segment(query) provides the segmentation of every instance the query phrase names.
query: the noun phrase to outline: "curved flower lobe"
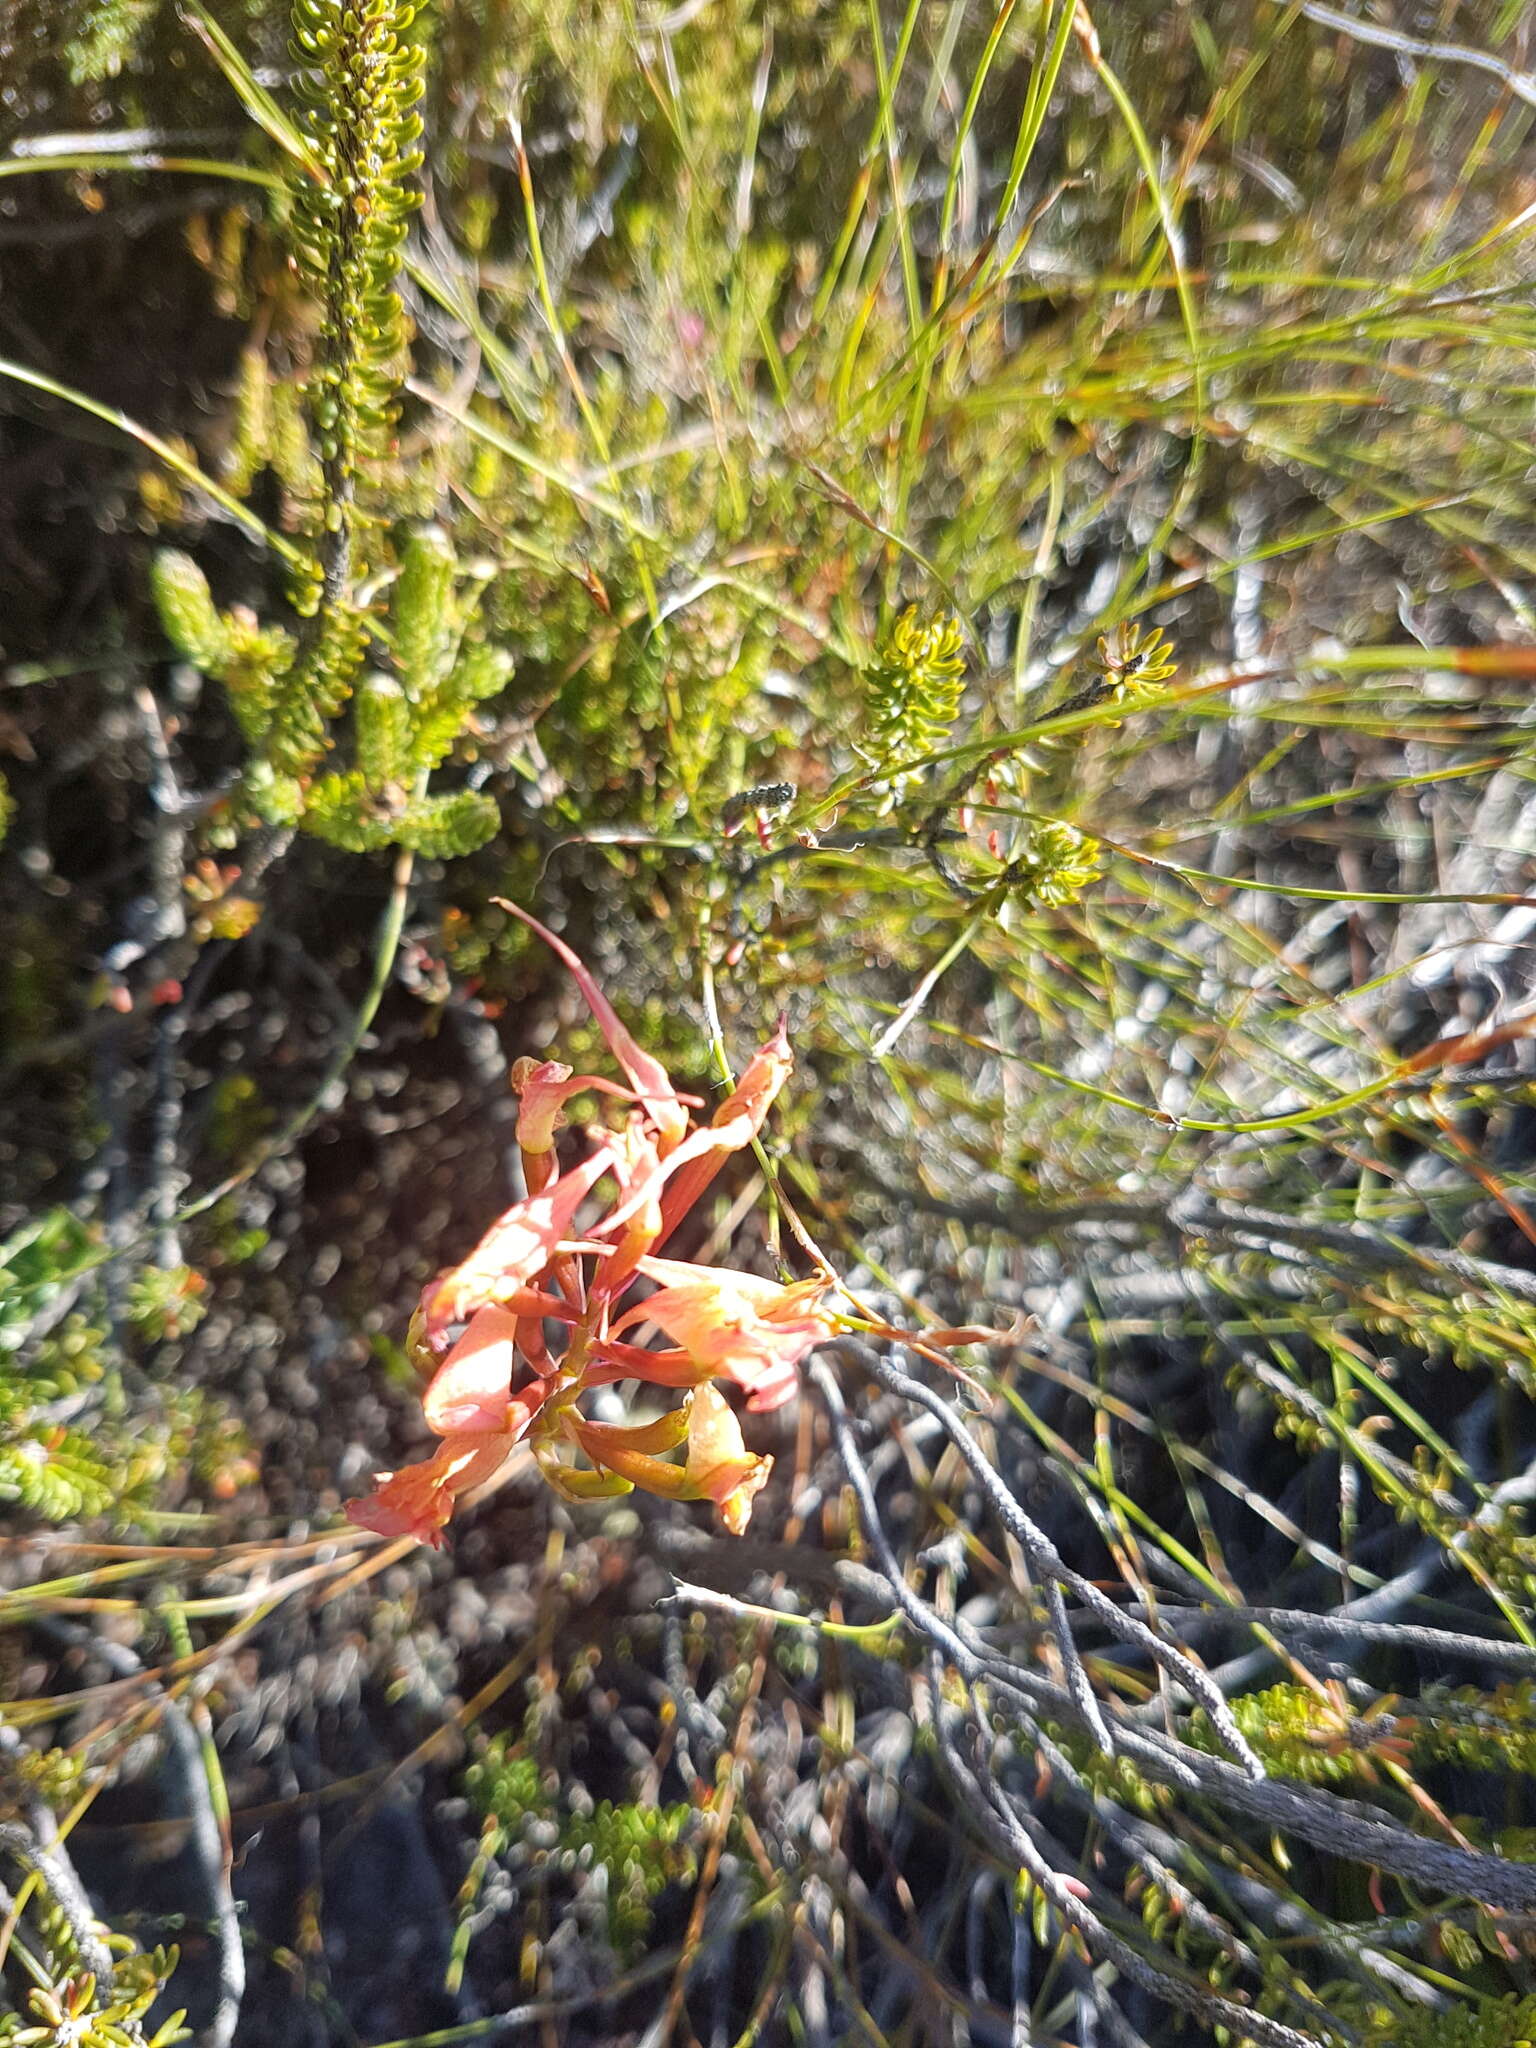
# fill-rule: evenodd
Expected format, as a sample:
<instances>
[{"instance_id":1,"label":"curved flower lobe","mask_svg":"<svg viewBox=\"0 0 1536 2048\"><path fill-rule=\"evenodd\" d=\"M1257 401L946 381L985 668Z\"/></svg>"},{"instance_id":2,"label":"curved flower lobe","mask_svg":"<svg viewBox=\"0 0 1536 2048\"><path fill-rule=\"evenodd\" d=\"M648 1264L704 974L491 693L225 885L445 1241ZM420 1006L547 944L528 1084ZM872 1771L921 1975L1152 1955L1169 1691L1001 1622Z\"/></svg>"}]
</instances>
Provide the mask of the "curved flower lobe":
<instances>
[{"instance_id":1,"label":"curved flower lobe","mask_svg":"<svg viewBox=\"0 0 1536 2048\"><path fill-rule=\"evenodd\" d=\"M443 1531L459 1494L491 1477L505 1458L511 1439L502 1437L447 1438L433 1458L395 1472L377 1475L374 1494L347 1504L346 1515L353 1524L387 1537L410 1536L435 1548L443 1547Z\"/></svg>"},{"instance_id":2,"label":"curved flower lobe","mask_svg":"<svg viewBox=\"0 0 1536 2048\"><path fill-rule=\"evenodd\" d=\"M686 1484L691 1496L713 1500L729 1533L741 1535L749 1524L754 1498L767 1482L774 1459L747 1452L737 1418L722 1395L708 1383L694 1392L689 1418Z\"/></svg>"},{"instance_id":3,"label":"curved flower lobe","mask_svg":"<svg viewBox=\"0 0 1536 2048\"><path fill-rule=\"evenodd\" d=\"M781 1015L774 1036L751 1057L732 1093L718 1106L709 1126L688 1142L699 1149L673 1177L663 1198L661 1227L656 1242L662 1245L717 1176L728 1152L743 1149L760 1130L770 1107L792 1071L793 1060L788 1041L786 1021Z\"/></svg>"},{"instance_id":4,"label":"curved flower lobe","mask_svg":"<svg viewBox=\"0 0 1536 2048\"><path fill-rule=\"evenodd\" d=\"M656 1124L664 1153L681 1140L687 1128L687 1113L663 1065L634 1041L579 956L561 939L528 912L505 898L491 899L528 926L556 953L573 975L614 1056Z\"/></svg>"},{"instance_id":5,"label":"curved flower lobe","mask_svg":"<svg viewBox=\"0 0 1536 2048\"><path fill-rule=\"evenodd\" d=\"M650 1321L666 1332L701 1369L730 1378L750 1394L749 1406L757 1410L774 1408L790 1397L796 1386L795 1368L808 1351L831 1335L835 1325L813 1305L825 1289L818 1279L788 1286L740 1272L648 1257L640 1261L640 1270L662 1284L658 1292L625 1313L613 1326L614 1337L640 1322Z\"/></svg>"},{"instance_id":6,"label":"curved flower lobe","mask_svg":"<svg viewBox=\"0 0 1536 2048\"><path fill-rule=\"evenodd\" d=\"M495 1222L470 1255L428 1288L424 1301L428 1340L437 1342L446 1326L462 1320L489 1303L513 1304L520 1290L536 1279L549 1263L587 1193L611 1166L607 1148L599 1148L586 1160L555 1181L541 1193L513 1205Z\"/></svg>"},{"instance_id":7,"label":"curved flower lobe","mask_svg":"<svg viewBox=\"0 0 1536 2048\"><path fill-rule=\"evenodd\" d=\"M492 1433L505 1430L517 1353L518 1318L506 1309L490 1305L475 1313L463 1335L451 1348L422 1396L423 1414L429 1428L441 1436L474 1433Z\"/></svg>"}]
</instances>

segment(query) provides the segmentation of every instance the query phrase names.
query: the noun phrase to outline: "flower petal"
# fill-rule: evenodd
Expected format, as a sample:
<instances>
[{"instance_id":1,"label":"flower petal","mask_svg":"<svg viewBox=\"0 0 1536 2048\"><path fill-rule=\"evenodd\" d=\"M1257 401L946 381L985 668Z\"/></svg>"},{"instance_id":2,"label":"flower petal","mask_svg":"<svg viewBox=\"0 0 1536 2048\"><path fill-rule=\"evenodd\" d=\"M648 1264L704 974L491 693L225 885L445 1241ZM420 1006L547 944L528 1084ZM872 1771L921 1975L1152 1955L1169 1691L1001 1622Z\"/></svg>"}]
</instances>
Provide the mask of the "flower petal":
<instances>
[{"instance_id":1,"label":"flower petal","mask_svg":"<svg viewBox=\"0 0 1536 2048\"><path fill-rule=\"evenodd\" d=\"M517 1141L523 1153L548 1154L554 1147L556 1131L564 1125L564 1103L579 1093L594 1091L633 1101L635 1093L601 1076L575 1074L570 1067L555 1061L537 1063L527 1057L513 1063L512 1084L521 1101L516 1128Z\"/></svg>"},{"instance_id":2,"label":"flower petal","mask_svg":"<svg viewBox=\"0 0 1536 2048\"><path fill-rule=\"evenodd\" d=\"M430 1429L440 1436L505 1430L517 1353L518 1318L505 1309L491 1305L476 1312L463 1335L451 1348L422 1396L423 1415Z\"/></svg>"},{"instance_id":3,"label":"flower petal","mask_svg":"<svg viewBox=\"0 0 1536 2048\"><path fill-rule=\"evenodd\" d=\"M774 1459L747 1452L735 1412L713 1386L703 1385L694 1394L690 1413L686 1484L691 1497L713 1499L730 1534L743 1534L750 1520L753 1501L770 1476Z\"/></svg>"},{"instance_id":4,"label":"flower petal","mask_svg":"<svg viewBox=\"0 0 1536 2048\"><path fill-rule=\"evenodd\" d=\"M816 1279L787 1286L746 1273L648 1257L640 1261L640 1271L663 1284L658 1292L624 1313L613 1326L613 1338L637 1323L651 1322L661 1328L709 1374L731 1379L748 1393L753 1410L772 1409L792 1397L797 1385L795 1368L806 1353L832 1333L833 1323L814 1306L824 1288Z\"/></svg>"},{"instance_id":5,"label":"flower petal","mask_svg":"<svg viewBox=\"0 0 1536 2048\"><path fill-rule=\"evenodd\" d=\"M489 1303L511 1302L519 1290L536 1279L548 1265L560 1240L569 1234L570 1225L584 1197L612 1166L607 1148L603 1146L540 1193L513 1205L498 1219L467 1258L446 1273L425 1292L424 1303L429 1341L439 1340L444 1329Z\"/></svg>"},{"instance_id":6,"label":"flower petal","mask_svg":"<svg viewBox=\"0 0 1536 2048\"><path fill-rule=\"evenodd\" d=\"M663 1244L719 1173L727 1153L744 1148L756 1134L793 1068L785 1020L781 1015L774 1037L759 1049L745 1067L734 1091L719 1105L708 1128L713 1139L674 1176L663 1199L661 1228L657 1241Z\"/></svg>"},{"instance_id":7,"label":"flower petal","mask_svg":"<svg viewBox=\"0 0 1536 2048\"><path fill-rule=\"evenodd\" d=\"M443 1531L459 1494L493 1475L504 1459L512 1441L509 1436L448 1438L432 1458L392 1473L378 1474L374 1494L348 1503L345 1512L351 1523L387 1537L410 1536L435 1548L443 1548Z\"/></svg>"},{"instance_id":8,"label":"flower petal","mask_svg":"<svg viewBox=\"0 0 1536 2048\"><path fill-rule=\"evenodd\" d=\"M528 912L505 898L494 896L492 900L531 928L559 956L574 976L610 1048L657 1126L664 1152L681 1141L687 1127L687 1114L663 1065L633 1040L589 971L572 949Z\"/></svg>"}]
</instances>

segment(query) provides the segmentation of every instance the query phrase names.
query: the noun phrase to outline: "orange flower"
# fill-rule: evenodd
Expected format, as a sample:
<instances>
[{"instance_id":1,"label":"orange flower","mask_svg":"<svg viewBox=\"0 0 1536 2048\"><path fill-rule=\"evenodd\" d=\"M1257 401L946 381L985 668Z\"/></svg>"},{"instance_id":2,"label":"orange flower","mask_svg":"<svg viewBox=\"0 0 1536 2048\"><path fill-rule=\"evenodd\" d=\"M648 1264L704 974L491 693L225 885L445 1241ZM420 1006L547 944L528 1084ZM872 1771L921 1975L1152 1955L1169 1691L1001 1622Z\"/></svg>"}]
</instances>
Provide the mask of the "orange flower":
<instances>
[{"instance_id":1,"label":"orange flower","mask_svg":"<svg viewBox=\"0 0 1536 2048\"><path fill-rule=\"evenodd\" d=\"M753 1055L731 1095L718 1107L708 1129L710 1142L672 1178L662 1205L662 1224L656 1243L663 1244L718 1174L727 1152L744 1148L758 1133L772 1104L792 1070L793 1062L788 1043L786 1020L781 1015L774 1036Z\"/></svg>"},{"instance_id":2,"label":"orange flower","mask_svg":"<svg viewBox=\"0 0 1536 2048\"><path fill-rule=\"evenodd\" d=\"M636 1044L586 967L570 947L528 912L498 896L492 900L531 928L562 960L576 980L614 1056L657 1127L662 1153L670 1150L683 1138L688 1122L686 1110L662 1064Z\"/></svg>"},{"instance_id":3,"label":"orange flower","mask_svg":"<svg viewBox=\"0 0 1536 2048\"><path fill-rule=\"evenodd\" d=\"M511 1436L448 1437L433 1458L395 1472L376 1475L374 1494L347 1504L346 1517L356 1525L387 1537L410 1536L435 1548L443 1548L443 1531L459 1494L493 1475L511 1448Z\"/></svg>"},{"instance_id":4,"label":"orange flower","mask_svg":"<svg viewBox=\"0 0 1536 2048\"><path fill-rule=\"evenodd\" d=\"M500 1216L468 1255L425 1287L405 1343L423 1382L423 1418L442 1443L429 1459L378 1478L374 1494L346 1510L354 1523L389 1537L411 1536L436 1547L461 1494L493 1476L514 1444L527 1435L538 1468L552 1487L574 1501L607 1498L638 1485L663 1498L714 1500L728 1529L744 1530L773 1460L747 1452L735 1414L710 1381L724 1377L743 1388L753 1409L773 1408L795 1391L797 1362L836 1326L816 1305L824 1289L820 1280L791 1285L651 1256L713 1181L727 1155L753 1140L792 1067L783 1020L708 1123L690 1129L687 1106L659 1062L635 1043L577 955L528 914L507 903L570 967L629 1085L575 1073L560 1061L519 1060L512 1077L520 1102L517 1132L529 1192ZM686 1391L677 1409L644 1424L589 1422L578 1405L592 1387L631 1378ZM561 1173L555 1144L567 1100L590 1087L634 1103L623 1130L593 1132L585 1159ZM574 1235L582 1207L608 1174L617 1190L583 1236ZM653 1351L623 1340L623 1331L654 1323L673 1343ZM615 1308L642 1272L659 1290L614 1319ZM553 1341L550 1324L564 1325L564 1342ZM667 1458L687 1441L682 1463Z\"/></svg>"},{"instance_id":5,"label":"orange flower","mask_svg":"<svg viewBox=\"0 0 1536 2048\"><path fill-rule=\"evenodd\" d=\"M677 1341L686 1357L708 1377L728 1377L747 1392L753 1410L771 1409L791 1397L797 1384L795 1368L808 1351L833 1333L834 1324L812 1306L825 1289L818 1279L787 1286L737 1271L648 1257L640 1261L640 1271L662 1283L658 1292L626 1312L613 1326L614 1337L638 1323L652 1322Z\"/></svg>"},{"instance_id":6,"label":"orange flower","mask_svg":"<svg viewBox=\"0 0 1536 2048\"><path fill-rule=\"evenodd\" d=\"M688 1450L685 1474L689 1497L713 1500L729 1533L741 1535L749 1524L754 1498L768 1480L774 1459L747 1452L735 1413L715 1388L707 1384L698 1388L692 1397L688 1428Z\"/></svg>"},{"instance_id":7,"label":"orange flower","mask_svg":"<svg viewBox=\"0 0 1536 2048\"><path fill-rule=\"evenodd\" d=\"M489 1306L475 1313L462 1337L451 1348L423 1394L423 1414L429 1428L441 1436L499 1433L507 1428L519 1328L518 1316L505 1308Z\"/></svg>"},{"instance_id":8,"label":"orange flower","mask_svg":"<svg viewBox=\"0 0 1536 2048\"><path fill-rule=\"evenodd\" d=\"M554 1060L540 1063L525 1057L515 1061L511 1070L511 1086L520 1099L520 1111L516 1128L517 1141L527 1163L528 1155L541 1156L553 1153L556 1131L564 1126L563 1106L572 1096L590 1090L633 1101L633 1092L601 1076L575 1074L570 1067Z\"/></svg>"},{"instance_id":9,"label":"orange flower","mask_svg":"<svg viewBox=\"0 0 1536 2048\"><path fill-rule=\"evenodd\" d=\"M377 1474L373 1495L348 1504L346 1512L353 1523L387 1536L411 1535L438 1548L458 1495L494 1474L552 1392L552 1381L535 1378L514 1394L511 1384L518 1356L519 1317L505 1308L489 1306L479 1310L437 1370L423 1395L423 1419L445 1440L432 1458L390 1474Z\"/></svg>"},{"instance_id":10,"label":"orange flower","mask_svg":"<svg viewBox=\"0 0 1536 2048\"><path fill-rule=\"evenodd\" d=\"M682 1442L689 1428L690 1408L687 1404L645 1425L619 1425L590 1422L573 1408L560 1417L560 1428L599 1469L659 1495L674 1498L686 1498L684 1469L665 1463L659 1454L675 1448Z\"/></svg>"},{"instance_id":11,"label":"orange flower","mask_svg":"<svg viewBox=\"0 0 1536 2048\"><path fill-rule=\"evenodd\" d=\"M683 1408L649 1424L630 1427L590 1423L573 1411L562 1419L564 1429L599 1469L662 1497L680 1500L709 1499L716 1503L729 1532L740 1535L749 1523L754 1498L769 1477L774 1460L747 1452L736 1416L724 1398L711 1385L699 1385ZM667 1463L657 1454L675 1447L686 1434L687 1458L683 1467Z\"/></svg>"},{"instance_id":12,"label":"orange flower","mask_svg":"<svg viewBox=\"0 0 1536 2048\"><path fill-rule=\"evenodd\" d=\"M428 1342L436 1344L445 1328L491 1302L513 1306L549 1264L561 1239L567 1236L580 1203L612 1165L607 1148L600 1146L589 1158L550 1184L544 1191L513 1205L496 1221L468 1257L431 1284L423 1298ZM517 1311L524 1314L548 1313L535 1304Z\"/></svg>"}]
</instances>

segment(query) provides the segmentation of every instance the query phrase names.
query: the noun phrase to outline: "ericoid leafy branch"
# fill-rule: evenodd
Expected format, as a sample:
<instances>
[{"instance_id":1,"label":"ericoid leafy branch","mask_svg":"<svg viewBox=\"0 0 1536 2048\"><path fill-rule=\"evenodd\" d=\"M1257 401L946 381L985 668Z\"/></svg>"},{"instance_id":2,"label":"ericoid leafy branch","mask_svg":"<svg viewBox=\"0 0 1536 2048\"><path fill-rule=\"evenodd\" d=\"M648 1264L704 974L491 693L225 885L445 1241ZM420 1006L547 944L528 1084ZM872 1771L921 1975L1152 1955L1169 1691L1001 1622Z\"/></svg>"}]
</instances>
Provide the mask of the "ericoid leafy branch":
<instances>
[{"instance_id":1,"label":"ericoid leafy branch","mask_svg":"<svg viewBox=\"0 0 1536 2048\"><path fill-rule=\"evenodd\" d=\"M303 385L300 421L316 498L302 508L316 551L291 590L293 625L261 621L245 607L220 609L198 564L182 550L163 550L154 563L151 587L165 632L184 657L223 683L250 754L241 792L247 812L273 825L296 825L350 852L395 845L439 857L469 852L493 835L499 818L492 800L473 791L429 796L426 781L448 754L475 704L507 687L512 657L475 634L478 589L463 586L449 536L431 524L413 530L390 559L365 502L369 469L389 456L406 363L406 322L397 287L403 244L415 205L424 53L407 0L295 0L292 22L302 156L291 169L284 216L293 265L318 306L318 337ZM318 772L336 743L335 721L353 703L352 767ZM393 591L386 618L359 596L364 572ZM264 365L248 357L244 381L265 382ZM289 451L283 465L289 476L306 472ZM252 451L241 448L248 483ZM292 439L292 409L281 409Z\"/></svg>"}]
</instances>

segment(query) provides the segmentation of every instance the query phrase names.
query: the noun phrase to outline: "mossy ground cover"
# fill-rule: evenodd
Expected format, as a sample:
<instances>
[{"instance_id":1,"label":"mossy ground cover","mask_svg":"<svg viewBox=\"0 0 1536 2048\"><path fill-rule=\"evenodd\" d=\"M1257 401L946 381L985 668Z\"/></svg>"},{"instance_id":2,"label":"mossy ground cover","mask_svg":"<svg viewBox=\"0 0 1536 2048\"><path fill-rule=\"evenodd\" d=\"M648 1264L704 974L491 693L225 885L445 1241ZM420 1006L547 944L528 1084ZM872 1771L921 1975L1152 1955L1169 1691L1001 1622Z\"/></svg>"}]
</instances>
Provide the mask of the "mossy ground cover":
<instances>
[{"instance_id":1,"label":"mossy ground cover","mask_svg":"<svg viewBox=\"0 0 1536 2048\"><path fill-rule=\"evenodd\" d=\"M139 2042L186 2022L212 2042L626 2041L1526 2040L1533 1994L1532 1109L1532 130L1536 93L1518 4L1367 11L1265 0L550 7L531 0L117 6L17 4L0 22L0 560L4 569L0 1493L7 1505L0 1767L1 2038ZM663 1501L566 1506L516 1459L438 1557L346 1527L341 1504L422 1448L407 1325L416 1294L518 1193L510 1064L525 1053L601 1071L601 1038L502 894L577 945L639 1039L708 1104L785 1011L798 1067L757 1149L734 1160L680 1256L837 1281L849 1323L789 1406L748 1426L777 1471L740 1540ZM952 1353L879 1339L874 1325L990 1330Z\"/></svg>"}]
</instances>

